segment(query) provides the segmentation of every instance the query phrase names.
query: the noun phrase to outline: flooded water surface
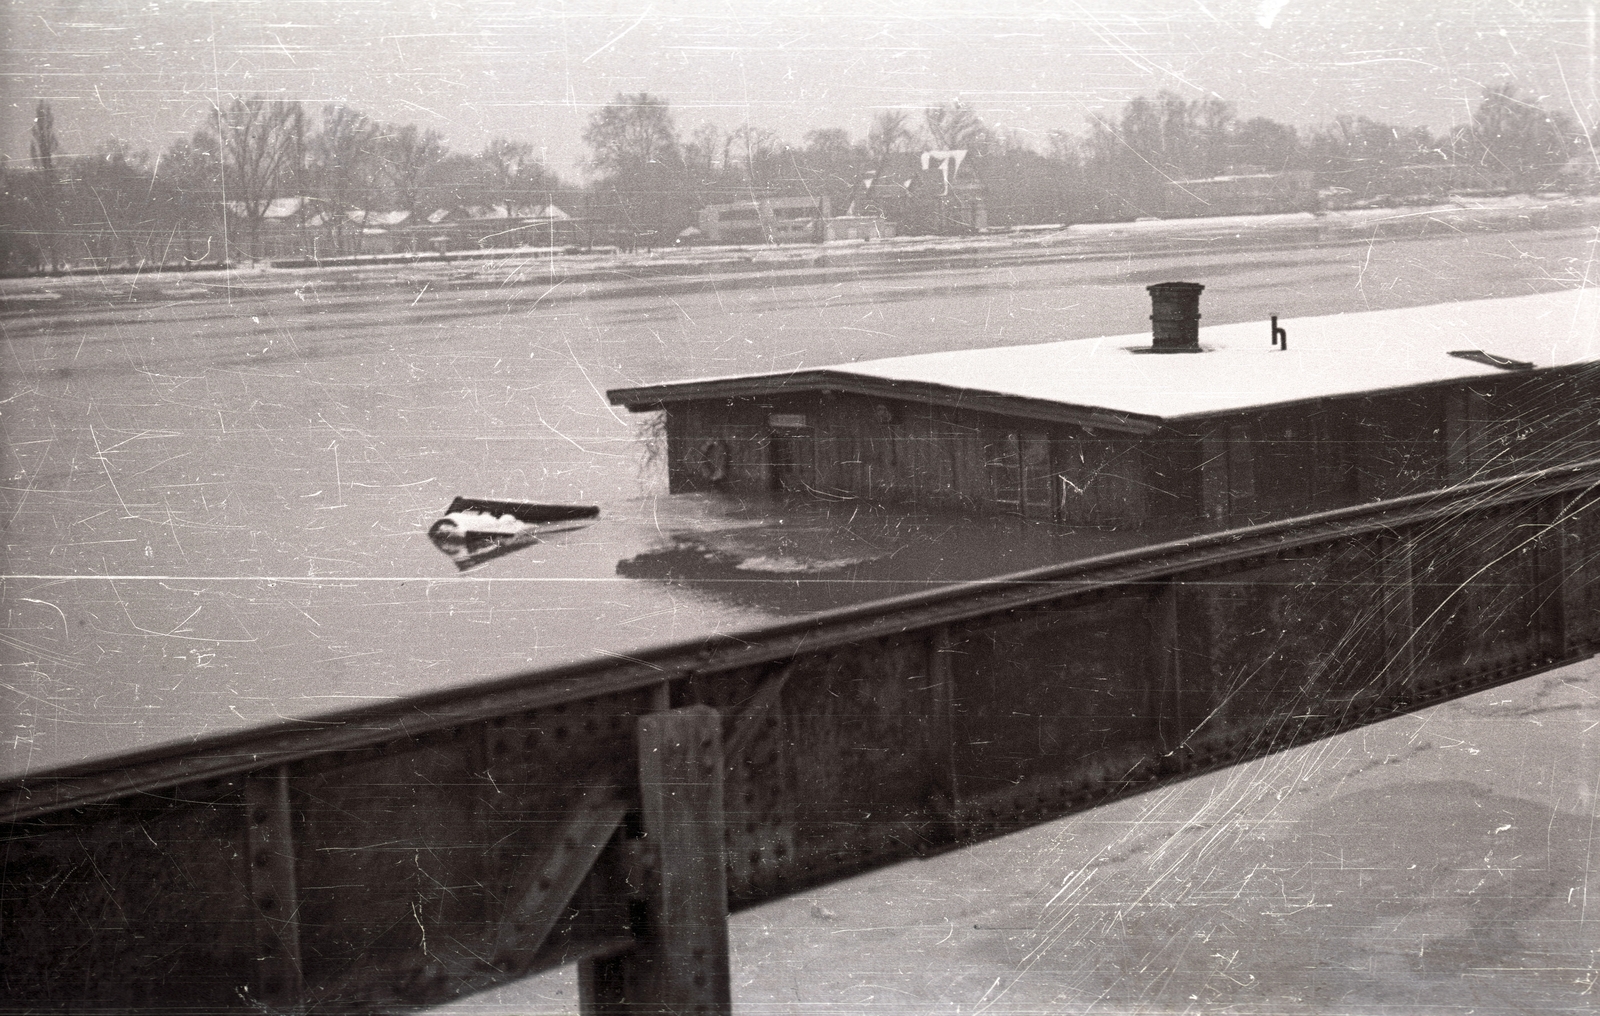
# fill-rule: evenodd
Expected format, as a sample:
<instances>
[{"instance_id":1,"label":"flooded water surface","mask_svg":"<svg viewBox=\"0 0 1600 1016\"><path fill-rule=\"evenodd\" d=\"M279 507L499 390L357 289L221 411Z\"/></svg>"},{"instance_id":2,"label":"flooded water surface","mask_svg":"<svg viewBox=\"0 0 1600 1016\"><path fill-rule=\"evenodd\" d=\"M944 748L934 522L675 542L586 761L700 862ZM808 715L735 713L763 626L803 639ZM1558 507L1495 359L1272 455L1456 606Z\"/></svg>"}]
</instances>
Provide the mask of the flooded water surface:
<instances>
[{"instance_id":1,"label":"flooded water surface","mask_svg":"<svg viewBox=\"0 0 1600 1016\"><path fill-rule=\"evenodd\" d=\"M1072 255L912 272L811 270L648 280L570 281L527 261L375 271L287 271L14 283L0 293L3 582L5 743L0 763L7 777L164 743L756 626L762 621L1129 546L1129 534L1052 534L1017 521L887 515L871 507L750 506L666 496L663 466L644 437L650 421L606 405L605 389L694 376L789 369L914 352L1128 333L1148 327L1147 283L1170 277L1205 281L1207 324L1547 291L1580 282L1583 235L1565 231L1257 251L1239 247ZM600 507L600 517L461 571L426 535L456 496Z\"/></svg>"}]
</instances>

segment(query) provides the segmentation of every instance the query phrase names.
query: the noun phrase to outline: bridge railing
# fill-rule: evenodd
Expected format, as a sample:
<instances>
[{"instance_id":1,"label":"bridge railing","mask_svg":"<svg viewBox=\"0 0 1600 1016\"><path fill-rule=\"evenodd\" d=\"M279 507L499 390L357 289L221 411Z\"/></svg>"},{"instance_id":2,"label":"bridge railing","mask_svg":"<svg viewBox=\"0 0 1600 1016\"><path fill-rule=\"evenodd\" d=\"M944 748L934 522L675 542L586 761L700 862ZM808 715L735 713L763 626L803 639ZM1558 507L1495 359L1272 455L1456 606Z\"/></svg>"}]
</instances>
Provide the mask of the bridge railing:
<instances>
[{"instance_id":1,"label":"bridge railing","mask_svg":"<svg viewBox=\"0 0 1600 1016\"><path fill-rule=\"evenodd\" d=\"M1600 462L1588 462L1107 556L805 618L622 660L605 660L26 779L4 786L3 995L27 1002L160 1009L182 1004L292 1011L377 1012L436 1002L559 963L579 961L585 1008L596 1013L656 1004L709 1013L727 1009L726 912L898 860L984 838L1590 655L1600 642Z\"/></svg>"}]
</instances>

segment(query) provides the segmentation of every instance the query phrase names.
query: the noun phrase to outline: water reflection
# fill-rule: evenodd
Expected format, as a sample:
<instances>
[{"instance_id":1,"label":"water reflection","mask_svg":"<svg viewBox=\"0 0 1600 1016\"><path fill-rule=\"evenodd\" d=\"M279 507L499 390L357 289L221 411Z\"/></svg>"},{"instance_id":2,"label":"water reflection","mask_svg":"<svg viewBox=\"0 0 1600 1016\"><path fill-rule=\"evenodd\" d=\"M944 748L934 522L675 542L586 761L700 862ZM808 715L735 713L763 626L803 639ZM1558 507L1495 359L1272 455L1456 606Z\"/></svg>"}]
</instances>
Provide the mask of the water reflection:
<instances>
[{"instance_id":1,"label":"water reflection","mask_svg":"<svg viewBox=\"0 0 1600 1016\"><path fill-rule=\"evenodd\" d=\"M794 500L755 503L721 499L714 495L674 495L674 499L703 500L694 520L660 527L655 545L616 564L618 576L670 584L718 601L784 615L810 613L1132 548L1181 535L1149 530L1077 528L1013 516L920 512L851 503L836 504Z\"/></svg>"}]
</instances>

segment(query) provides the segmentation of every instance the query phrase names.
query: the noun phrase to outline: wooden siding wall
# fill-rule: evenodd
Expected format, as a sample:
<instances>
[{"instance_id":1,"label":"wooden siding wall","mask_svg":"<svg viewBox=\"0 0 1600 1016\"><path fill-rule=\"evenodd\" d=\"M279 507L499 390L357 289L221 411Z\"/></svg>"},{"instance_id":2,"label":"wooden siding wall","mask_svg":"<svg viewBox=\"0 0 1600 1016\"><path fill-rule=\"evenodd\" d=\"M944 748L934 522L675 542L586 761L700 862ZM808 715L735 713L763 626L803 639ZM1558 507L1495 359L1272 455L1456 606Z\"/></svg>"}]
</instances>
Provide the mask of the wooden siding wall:
<instances>
[{"instance_id":1,"label":"wooden siding wall","mask_svg":"<svg viewBox=\"0 0 1600 1016\"><path fill-rule=\"evenodd\" d=\"M1450 479L1457 481L1600 457L1600 364L1586 364L1560 370L1534 373L1510 372L1446 396L1446 442Z\"/></svg>"},{"instance_id":2,"label":"wooden siding wall","mask_svg":"<svg viewBox=\"0 0 1600 1016\"><path fill-rule=\"evenodd\" d=\"M719 488L738 496L762 496L789 490L830 498L858 498L938 509L989 509L1086 526L1116 526L1141 524L1148 516L1148 454L1137 437L1090 432L1076 426L1004 417L991 413L842 394L807 394L797 396L693 401L672 405L668 411L669 482L673 492ZM727 449L727 476L719 484L709 481L702 466L712 441ZM804 427L771 425L780 417L803 418Z\"/></svg>"},{"instance_id":3,"label":"wooden siding wall","mask_svg":"<svg viewBox=\"0 0 1600 1016\"><path fill-rule=\"evenodd\" d=\"M1200 504L1202 517L1223 521L1243 521L1255 517L1305 512L1348 502L1354 491L1359 440L1351 431L1352 422L1361 418L1332 403L1322 402L1288 408L1260 411L1213 423L1199 430L1200 458Z\"/></svg>"},{"instance_id":4,"label":"wooden siding wall","mask_svg":"<svg viewBox=\"0 0 1600 1016\"><path fill-rule=\"evenodd\" d=\"M1231 524L1316 510L1519 470L1600 456L1600 371L1600 365L1562 371L1508 372L1459 386L1440 386L1265 409L1138 437L972 410L847 394L805 393L757 398L693 400L670 406L667 426L671 491L718 489L746 498L789 492L945 509L1009 512L1076 526L1116 527L1201 518ZM725 477L714 483L705 477L705 450L715 441L726 451Z\"/></svg>"},{"instance_id":5,"label":"wooden siding wall","mask_svg":"<svg viewBox=\"0 0 1600 1016\"><path fill-rule=\"evenodd\" d=\"M857 498L937 509L1001 511L1077 526L1115 527L1204 518L1227 524L1330 507L1360 498L1391 496L1444 482L1454 474L1446 460L1445 393L1433 391L1312 404L1245 414L1192 429L1165 429L1141 438L975 411L846 395L807 394L764 399L702 400L677 404L668 413L671 491L716 489L755 498L787 490L830 498ZM698 468L711 441L727 449L726 479L709 482ZM804 427L772 427L774 416L802 417Z\"/></svg>"},{"instance_id":6,"label":"wooden siding wall","mask_svg":"<svg viewBox=\"0 0 1600 1016\"><path fill-rule=\"evenodd\" d=\"M1245 414L1201 430L1203 503L1208 517L1237 519L1325 508L1362 499L1393 497L1439 486L1600 457L1600 364L1533 373L1512 371L1462 384L1341 399Z\"/></svg>"}]
</instances>

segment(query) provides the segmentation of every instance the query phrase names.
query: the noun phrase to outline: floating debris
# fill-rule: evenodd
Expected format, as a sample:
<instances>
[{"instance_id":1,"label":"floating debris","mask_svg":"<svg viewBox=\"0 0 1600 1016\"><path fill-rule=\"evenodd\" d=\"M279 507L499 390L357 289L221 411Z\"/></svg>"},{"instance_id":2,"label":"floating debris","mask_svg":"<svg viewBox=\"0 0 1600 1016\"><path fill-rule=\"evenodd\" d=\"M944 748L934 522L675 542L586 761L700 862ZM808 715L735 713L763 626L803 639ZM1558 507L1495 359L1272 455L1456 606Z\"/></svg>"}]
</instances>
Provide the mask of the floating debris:
<instances>
[{"instance_id":1,"label":"floating debris","mask_svg":"<svg viewBox=\"0 0 1600 1016\"><path fill-rule=\"evenodd\" d=\"M466 571L522 548L542 542L541 537L578 530L600 514L598 506L549 505L457 497L452 500L443 517L434 522L427 533L436 547L453 561L459 571Z\"/></svg>"}]
</instances>

